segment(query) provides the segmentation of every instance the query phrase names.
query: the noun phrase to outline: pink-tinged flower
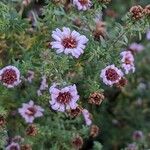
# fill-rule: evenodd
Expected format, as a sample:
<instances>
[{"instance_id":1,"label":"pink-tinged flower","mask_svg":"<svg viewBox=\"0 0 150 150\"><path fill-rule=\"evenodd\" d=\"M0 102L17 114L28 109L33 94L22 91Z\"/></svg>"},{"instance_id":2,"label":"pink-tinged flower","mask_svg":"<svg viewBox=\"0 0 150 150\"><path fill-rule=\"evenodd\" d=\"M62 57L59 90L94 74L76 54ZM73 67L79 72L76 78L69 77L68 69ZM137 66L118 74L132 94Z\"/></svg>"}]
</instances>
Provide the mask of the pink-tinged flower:
<instances>
[{"instance_id":1,"label":"pink-tinged flower","mask_svg":"<svg viewBox=\"0 0 150 150\"><path fill-rule=\"evenodd\" d=\"M32 100L30 100L29 103L24 103L22 104L22 108L19 108L18 110L21 115L25 120L27 123L33 123L33 122L35 118L43 116L44 109L37 105L36 106Z\"/></svg>"},{"instance_id":2,"label":"pink-tinged flower","mask_svg":"<svg viewBox=\"0 0 150 150\"><path fill-rule=\"evenodd\" d=\"M82 54L84 53L85 45L88 41L88 39L83 35L81 35L77 32L75 30L71 31L69 28L63 27L62 32L61 30L57 28L56 30L52 32L52 36L55 41L51 42L52 48L56 49L56 53L58 53L58 54L63 52L64 53L67 55L70 54L76 58L77 58Z\"/></svg>"},{"instance_id":3,"label":"pink-tinged flower","mask_svg":"<svg viewBox=\"0 0 150 150\"><path fill-rule=\"evenodd\" d=\"M46 75L42 76L42 79L41 84L39 89L42 91L47 89L48 87L46 76L44 76Z\"/></svg>"},{"instance_id":4,"label":"pink-tinged flower","mask_svg":"<svg viewBox=\"0 0 150 150\"><path fill-rule=\"evenodd\" d=\"M121 57L122 57L121 61L122 63L122 67L125 71L125 74L127 74L131 71L134 72L135 70L134 62L134 58L131 52L129 51L124 51L120 53Z\"/></svg>"},{"instance_id":5,"label":"pink-tinged flower","mask_svg":"<svg viewBox=\"0 0 150 150\"><path fill-rule=\"evenodd\" d=\"M13 142L5 148L7 149L5 150L20 150L20 147L18 143Z\"/></svg>"},{"instance_id":6,"label":"pink-tinged flower","mask_svg":"<svg viewBox=\"0 0 150 150\"><path fill-rule=\"evenodd\" d=\"M145 137L144 136L142 131L134 131L133 135L132 136L133 140L141 140Z\"/></svg>"},{"instance_id":7,"label":"pink-tinged flower","mask_svg":"<svg viewBox=\"0 0 150 150\"><path fill-rule=\"evenodd\" d=\"M65 87L61 89L56 88L56 87L55 83L54 85L50 87L49 91L51 95L51 99L50 104L53 110L55 110L63 112L66 110L73 109L77 109L75 108L79 105L77 105L77 102L79 98L79 97L76 87L76 85L73 85L72 87L72 85Z\"/></svg>"},{"instance_id":8,"label":"pink-tinged flower","mask_svg":"<svg viewBox=\"0 0 150 150\"><path fill-rule=\"evenodd\" d=\"M92 119L92 117L88 110L84 109L82 111L83 116L85 120L86 125L90 126L92 123L91 117Z\"/></svg>"},{"instance_id":9,"label":"pink-tinged flower","mask_svg":"<svg viewBox=\"0 0 150 150\"><path fill-rule=\"evenodd\" d=\"M136 144L132 143L133 144L128 144L127 148L125 149L130 150L138 150L138 148Z\"/></svg>"},{"instance_id":10,"label":"pink-tinged flower","mask_svg":"<svg viewBox=\"0 0 150 150\"><path fill-rule=\"evenodd\" d=\"M16 86L21 82L20 77L20 71L14 66L7 66L3 68L0 70L0 80L2 84L8 88L12 88Z\"/></svg>"},{"instance_id":11,"label":"pink-tinged flower","mask_svg":"<svg viewBox=\"0 0 150 150\"><path fill-rule=\"evenodd\" d=\"M136 43L132 43L129 47L129 51L130 50L134 53L140 52L144 50L144 46L140 44Z\"/></svg>"},{"instance_id":12,"label":"pink-tinged flower","mask_svg":"<svg viewBox=\"0 0 150 150\"><path fill-rule=\"evenodd\" d=\"M108 66L104 69L102 69L100 76L103 80L103 82L107 85L111 86L116 83L118 83L123 76L123 72L119 69L116 67L114 66L116 65L110 65Z\"/></svg>"},{"instance_id":13,"label":"pink-tinged flower","mask_svg":"<svg viewBox=\"0 0 150 150\"><path fill-rule=\"evenodd\" d=\"M146 35L147 40L150 40L150 30L149 30Z\"/></svg>"},{"instance_id":14,"label":"pink-tinged flower","mask_svg":"<svg viewBox=\"0 0 150 150\"><path fill-rule=\"evenodd\" d=\"M32 83L33 78L34 80L34 74L36 73L32 72L34 71L28 70L27 77L27 81L30 83Z\"/></svg>"},{"instance_id":15,"label":"pink-tinged flower","mask_svg":"<svg viewBox=\"0 0 150 150\"><path fill-rule=\"evenodd\" d=\"M48 87L46 76L44 76L46 75L42 76L42 79L40 87L37 91L37 95L40 96L42 95L42 91L46 90Z\"/></svg>"},{"instance_id":16,"label":"pink-tinged flower","mask_svg":"<svg viewBox=\"0 0 150 150\"><path fill-rule=\"evenodd\" d=\"M88 9L92 6L92 2L89 0L73 0L73 4L77 7L78 10L83 10L84 11Z\"/></svg>"}]
</instances>

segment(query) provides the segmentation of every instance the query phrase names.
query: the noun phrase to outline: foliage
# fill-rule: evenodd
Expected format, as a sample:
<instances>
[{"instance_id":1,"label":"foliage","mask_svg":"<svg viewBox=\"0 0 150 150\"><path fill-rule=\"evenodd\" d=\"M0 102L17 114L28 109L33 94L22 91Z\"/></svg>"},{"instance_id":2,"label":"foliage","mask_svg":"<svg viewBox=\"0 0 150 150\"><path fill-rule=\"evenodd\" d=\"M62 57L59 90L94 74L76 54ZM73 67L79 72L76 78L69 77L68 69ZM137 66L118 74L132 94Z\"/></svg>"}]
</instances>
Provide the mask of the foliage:
<instances>
[{"instance_id":1,"label":"foliage","mask_svg":"<svg viewBox=\"0 0 150 150\"><path fill-rule=\"evenodd\" d=\"M117 0L107 5L95 0L93 0L93 8L86 11L78 11L75 7L67 8L62 4L55 3L51 0L46 0L44 4L34 1L28 6L22 8L22 1L12 1L7 2L0 2L0 64L1 68L10 64L16 66L20 70L23 82L18 86L13 89L8 89L1 84L0 89L1 93L0 98L0 114L5 116L7 122L4 129L0 130L0 147L3 148L7 145L7 138L12 138L18 135L24 138L23 144L31 144L33 150L68 150L73 149L71 142L74 136L79 134L84 140L83 149L103 150L125 148L128 143L132 143L132 133L136 130L141 130L144 134L144 141L133 141L139 146L139 150L150 148L149 139L150 122L149 118L150 114L149 109L150 71L149 65L150 61L150 43L145 38L145 34L150 27L150 17L145 17L136 21L132 19L128 10L134 4L129 1L126 2ZM54 82L64 86L76 84L80 96L79 105L89 110L92 115L92 120L100 129L100 134L95 138L90 138L90 127L85 125L83 117L70 118L68 114L54 111L50 108L49 102L50 96L47 88L41 97L36 94L43 75L47 77L49 88ZM128 85L121 90L114 87L105 86L99 76L102 69L111 64L115 64L117 67L121 67L120 60L120 52L133 42L143 43L145 50L135 56L136 62L136 73L127 75L128 81ZM76 30L81 34L85 35L89 40L84 53L79 59L63 54L56 54L55 50L51 48L49 43L53 40L51 36L53 30L64 27L68 27L72 30ZM30 99L45 109L43 117L36 119L34 123L38 129L38 135L31 137L26 135L26 129L28 125L18 113L17 110L21 107L22 103L27 103ZM95 28L95 18L103 13L102 19L106 22L107 31L105 39L101 37L98 41L94 39L93 32ZM97 90L105 93L106 97L103 103L99 106L95 106L88 103L89 95ZM28 11L32 9L37 4L42 6L42 15L36 16L34 28L29 22L27 18ZM33 70L35 74L32 84L24 80L28 70ZM114 9L118 16L115 18L108 16L106 12L109 9ZM73 23L78 17L82 22L83 26L79 27ZM149 0L145 0L140 3L146 5ZM144 84L144 89L140 87ZM143 102L139 106L138 102ZM19 13L23 10L23 13Z\"/></svg>"}]
</instances>

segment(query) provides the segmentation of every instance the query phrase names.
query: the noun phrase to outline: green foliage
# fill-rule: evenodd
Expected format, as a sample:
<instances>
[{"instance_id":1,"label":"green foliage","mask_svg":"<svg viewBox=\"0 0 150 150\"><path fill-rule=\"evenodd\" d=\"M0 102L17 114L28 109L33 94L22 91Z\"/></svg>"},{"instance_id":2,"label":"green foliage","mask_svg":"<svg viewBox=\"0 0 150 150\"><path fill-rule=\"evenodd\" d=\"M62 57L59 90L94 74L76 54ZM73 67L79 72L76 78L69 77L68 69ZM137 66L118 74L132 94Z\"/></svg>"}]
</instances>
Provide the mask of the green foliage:
<instances>
[{"instance_id":1,"label":"green foliage","mask_svg":"<svg viewBox=\"0 0 150 150\"><path fill-rule=\"evenodd\" d=\"M149 139L149 129L150 118L149 104L150 76L149 78L150 70L149 66L150 60L150 43L144 38L146 32L150 27L150 21L147 16L137 21L132 20L128 12L129 7L134 4L129 0L126 2L117 0L109 5L106 5L94 0L92 9L79 12L74 6L70 9L66 10L63 5L54 4L52 0L47 0L42 7L42 17L36 17L36 26L33 28L26 18L19 13L22 8L21 1L9 1L7 4L0 1L0 66L1 68L7 65L11 64L19 68L23 81L21 85L13 89L8 89L0 84L0 114L6 117L7 123L3 130L0 129L0 147L5 147L7 137L11 138L17 135L23 136L24 140L23 144L27 143L32 145L33 150L72 150L72 140L74 136L79 134L84 140L85 144L87 140L93 143L89 146L93 150L106 150L111 149L118 150L126 147L128 143L134 142L139 146L139 150L143 148L146 149L150 148ZM45 74L50 87L55 82L63 86L72 84L76 84L80 96L79 105L89 110L92 114L93 123L99 126L101 131L97 138L89 138L90 134L90 128L85 125L82 114L78 117L74 118L69 117L68 113L59 113L54 111L49 108L49 103L50 98L48 90L44 91L42 96L37 96L37 91L39 87L41 78ZM122 49L126 49L131 42L140 42L145 46L145 50L140 54L135 55L136 61L136 73L128 76L128 84L122 91L115 88L105 86L100 79L100 71L108 65L114 64L120 68L120 53ZM86 36L89 40L84 53L78 60L64 54L56 54L55 50L46 44L52 41L51 35L53 30L64 27L68 27L72 30L75 30ZM17 109L21 107L22 103L28 102L30 98L45 109L44 117L35 120L38 130L38 135L31 137L26 135L26 131L27 125L17 112ZM103 17L106 23L107 30L106 37L96 41L93 36L93 31L95 28L95 17L100 14L103 13ZM101 106L95 106L88 103L89 95L96 91L100 91L105 93L106 97ZM143 142L139 142L132 141L132 134L134 130L142 130L145 135ZM29 69L35 71L35 78L31 84L23 80L26 76ZM112 18L105 14L105 10L110 9L110 7L118 12L118 18ZM82 21L83 26L79 27L74 24L76 17ZM141 83L145 85L145 89L139 88ZM142 100L142 105L138 106L138 100ZM34 7L34 0L30 7ZM141 2L143 4L147 4L147 1ZM88 150L88 146L85 148Z\"/></svg>"},{"instance_id":2,"label":"green foliage","mask_svg":"<svg viewBox=\"0 0 150 150\"><path fill-rule=\"evenodd\" d=\"M7 30L9 27L9 22L10 24L9 20L10 22L9 18L10 20L9 6L5 5L4 3L0 2L0 32Z\"/></svg>"}]
</instances>

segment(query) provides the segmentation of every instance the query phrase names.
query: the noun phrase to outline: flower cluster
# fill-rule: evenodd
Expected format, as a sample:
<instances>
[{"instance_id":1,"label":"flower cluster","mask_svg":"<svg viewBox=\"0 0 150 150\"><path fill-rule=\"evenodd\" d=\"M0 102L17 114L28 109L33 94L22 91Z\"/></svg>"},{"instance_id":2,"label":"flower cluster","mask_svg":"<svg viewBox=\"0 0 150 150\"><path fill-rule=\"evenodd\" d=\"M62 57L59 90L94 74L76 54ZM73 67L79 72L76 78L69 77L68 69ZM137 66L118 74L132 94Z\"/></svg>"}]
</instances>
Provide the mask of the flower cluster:
<instances>
[{"instance_id":1,"label":"flower cluster","mask_svg":"<svg viewBox=\"0 0 150 150\"><path fill-rule=\"evenodd\" d=\"M105 68L101 70L100 76L103 80L103 81L105 84L110 86L115 85L120 88L121 87L125 86L127 82L127 81L124 76L124 74L121 69L119 69L113 64L114 65L110 65ZM121 65L126 75L127 74L130 72L134 73L135 71L134 59L134 55L132 54L138 53L144 50L144 46L140 44L136 43L133 43L127 48L128 49L120 53L121 59Z\"/></svg>"},{"instance_id":2,"label":"flower cluster","mask_svg":"<svg viewBox=\"0 0 150 150\"><path fill-rule=\"evenodd\" d=\"M49 89L49 94L38 98L38 101L42 99L48 99L50 108L52 112L59 112L60 118L66 115L69 122L80 121L80 118L74 118L82 114L86 126L90 127L89 138L95 138L99 133L99 127L93 124L93 120L90 107L84 105L80 99L86 99L91 104L95 104L96 110L105 98L104 93L98 91L103 91L97 82L92 81L94 86L91 85L87 86L86 79L80 87L80 81L72 80L77 78L83 79L86 72L92 80L92 78L88 71L84 67L94 58L93 56L97 57L94 62L89 65L88 69L97 62L104 49L108 47L106 40L107 40L106 23L100 19L96 21L95 27L94 29L90 23L89 27L79 16L73 24L77 26L68 27L62 26L62 28L56 27L57 23L53 26L55 26L50 38L51 42L43 37L42 40L50 43L50 47L46 51L45 55L47 59L39 69L37 75L35 71L28 70L26 78L22 78L20 71L25 69L28 65L17 65L22 67L20 70L16 67L10 65L0 69L0 83L8 88L14 88L21 84L20 88L15 90L20 94L20 90L25 91L22 96L26 94L32 97L37 96L41 96L46 89ZM111 87L113 86L121 88L127 84L126 74L133 73L135 72L135 60L134 58L135 54L144 50L144 46L137 43L133 43L120 53L120 64L116 64L117 60L113 61L113 59L106 59L111 57L111 53L107 55L107 51L104 55L106 55L105 62L101 61L104 68L98 68L99 70L96 74L98 73L100 79L102 79L103 83ZM35 104L37 101L30 100L29 102L21 103L21 107L17 109L18 114L24 119L27 126L25 129L25 135L32 137L40 133L37 127L34 123L34 120L40 117L43 117L45 109L41 106ZM142 18L150 14L150 5L147 5L144 9L139 5L137 6L133 6L130 10L130 14L134 20L134 21ZM89 9L93 10L97 5L93 5L91 0L72 0L70 3L80 11L85 11ZM28 81L31 85L33 80L40 74L43 74L41 82L39 87L35 87L36 83L35 81L32 86L38 89L31 94L26 92L31 89L25 89L28 84L24 83L24 81ZM19 142L11 140L6 146L6 150L14 150L31 149L30 145L20 145ZM73 146L77 149L81 149L83 145L83 138L77 135L72 142ZM135 141L143 138L144 136L142 131L135 131L132 137ZM57 67L57 58L68 63L67 69L61 70L61 65ZM31 0L22 0L22 9L32 3ZM4 116L0 116L0 127L4 126L6 122ZM98 45L97 48L102 48L102 52L97 51L95 44L100 43L102 47ZM114 120L114 124L120 124L117 126L121 127L121 120ZM56 10L54 20L61 14ZM98 0L103 3L108 3L112 0ZM34 20L34 24L36 24L36 15L32 14ZM147 39L150 40L150 30L147 33ZM80 91L86 87L86 90L80 96ZM93 54L92 48L95 49L95 53L91 58L89 54ZM45 48L45 44L41 46L43 41L37 46ZM49 72L48 68L52 63L53 67ZM46 32L48 28L44 28L45 23L42 27ZM49 88L48 80L52 84ZM80 74L80 69L78 65L83 69ZM91 31L89 35L86 34L87 31ZM130 145L131 150L135 145ZM120 89L113 88L118 92ZM87 12L81 12L81 15L85 13ZM49 53L51 59L48 59ZM118 109L114 114L115 118L115 113L117 114ZM63 1L66 5L67 1ZM101 10L104 5L102 3ZM91 70L90 74L94 74ZM23 102L23 98L19 101ZM73 10L76 14L76 9ZM101 64L96 66L101 67ZM57 85L53 82L59 83ZM52 52L56 50L56 53ZM63 57L57 57L58 55ZM75 68L76 66L76 70L72 70ZM89 95L89 98L85 97ZM60 12L62 8L60 7Z\"/></svg>"},{"instance_id":3,"label":"flower cluster","mask_svg":"<svg viewBox=\"0 0 150 150\"><path fill-rule=\"evenodd\" d=\"M132 6L130 9L130 13L133 19L138 20L144 17L145 16L149 16L150 14L150 5L145 6L145 8L141 7L143 6L137 5L136 6Z\"/></svg>"}]
</instances>

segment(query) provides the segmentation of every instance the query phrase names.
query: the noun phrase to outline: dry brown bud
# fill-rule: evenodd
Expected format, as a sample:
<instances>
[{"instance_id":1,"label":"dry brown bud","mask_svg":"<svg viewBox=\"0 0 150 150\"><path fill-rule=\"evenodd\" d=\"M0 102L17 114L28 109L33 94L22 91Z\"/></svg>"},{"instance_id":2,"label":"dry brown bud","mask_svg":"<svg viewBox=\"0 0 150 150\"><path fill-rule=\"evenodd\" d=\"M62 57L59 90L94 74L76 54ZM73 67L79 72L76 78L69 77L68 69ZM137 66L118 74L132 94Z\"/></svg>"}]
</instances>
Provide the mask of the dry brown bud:
<instances>
[{"instance_id":1,"label":"dry brown bud","mask_svg":"<svg viewBox=\"0 0 150 150\"><path fill-rule=\"evenodd\" d=\"M145 15L146 15L150 16L150 4L146 6L143 11Z\"/></svg>"},{"instance_id":2,"label":"dry brown bud","mask_svg":"<svg viewBox=\"0 0 150 150\"><path fill-rule=\"evenodd\" d=\"M6 124L6 120L5 120L4 116L0 115L0 127L2 127Z\"/></svg>"},{"instance_id":3,"label":"dry brown bud","mask_svg":"<svg viewBox=\"0 0 150 150\"><path fill-rule=\"evenodd\" d=\"M28 126L26 130L26 134L29 136L36 136L38 132L38 130L36 126L37 125L32 124Z\"/></svg>"},{"instance_id":4,"label":"dry brown bud","mask_svg":"<svg viewBox=\"0 0 150 150\"><path fill-rule=\"evenodd\" d=\"M102 21L97 21L96 23L96 27L94 31L93 32L93 33L95 40L99 40L101 36L102 37L104 38L106 35L106 23Z\"/></svg>"},{"instance_id":5,"label":"dry brown bud","mask_svg":"<svg viewBox=\"0 0 150 150\"><path fill-rule=\"evenodd\" d=\"M21 150L32 150L32 149L31 145L27 144L23 145L21 145Z\"/></svg>"},{"instance_id":6,"label":"dry brown bud","mask_svg":"<svg viewBox=\"0 0 150 150\"><path fill-rule=\"evenodd\" d=\"M128 82L127 79L122 77L119 82L115 84L117 88L120 88L121 89L126 86Z\"/></svg>"},{"instance_id":7,"label":"dry brown bud","mask_svg":"<svg viewBox=\"0 0 150 150\"><path fill-rule=\"evenodd\" d=\"M111 9L107 9L106 11L106 15L112 18L116 18L118 15L116 11L115 13L115 11Z\"/></svg>"},{"instance_id":8,"label":"dry brown bud","mask_svg":"<svg viewBox=\"0 0 150 150\"><path fill-rule=\"evenodd\" d=\"M130 13L132 17L132 18L137 20L143 17L143 8L139 5L135 6L132 6L130 9Z\"/></svg>"},{"instance_id":9,"label":"dry brown bud","mask_svg":"<svg viewBox=\"0 0 150 150\"><path fill-rule=\"evenodd\" d=\"M74 137L73 141L72 139L72 144L74 148L78 150L82 148L83 144L83 140L81 136L77 135L79 136Z\"/></svg>"},{"instance_id":10,"label":"dry brown bud","mask_svg":"<svg viewBox=\"0 0 150 150\"><path fill-rule=\"evenodd\" d=\"M93 138L97 136L99 133L99 127L95 125L92 125L90 129L90 136L94 137Z\"/></svg>"},{"instance_id":11,"label":"dry brown bud","mask_svg":"<svg viewBox=\"0 0 150 150\"><path fill-rule=\"evenodd\" d=\"M104 99L105 98L103 93L97 92L93 92L95 93L90 94L89 99L89 103L91 104L100 105Z\"/></svg>"},{"instance_id":12,"label":"dry brown bud","mask_svg":"<svg viewBox=\"0 0 150 150\"><path fill-rule=\"evenodd\" d=\"M82 107L78 106L78 107L75 108L77 109L73 109L69 110L69 116L73 118L79 116L80 115L82 111Z\"/></svg>"},{"instance_id":13,"label":"dry brown bud","mask_svg":"<svg viewBox=\"0 0 150 150\"><path fill-rule=\"evenodd\" d=\"M81 27L82 25L82 21L78 18L76 18L73 22L74 25L78 27Z\"/></svg>"}]
</instances>

